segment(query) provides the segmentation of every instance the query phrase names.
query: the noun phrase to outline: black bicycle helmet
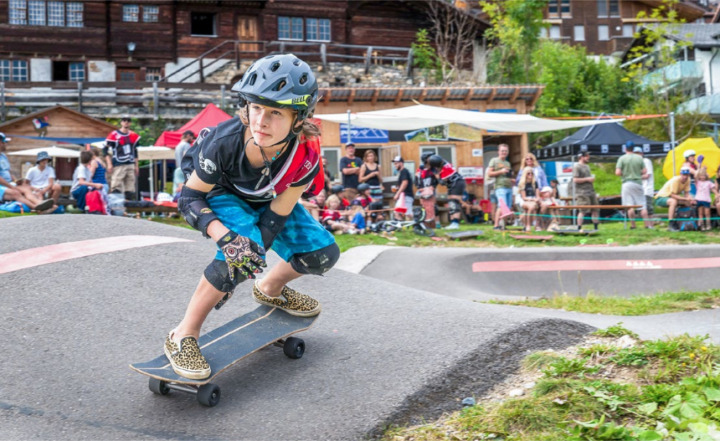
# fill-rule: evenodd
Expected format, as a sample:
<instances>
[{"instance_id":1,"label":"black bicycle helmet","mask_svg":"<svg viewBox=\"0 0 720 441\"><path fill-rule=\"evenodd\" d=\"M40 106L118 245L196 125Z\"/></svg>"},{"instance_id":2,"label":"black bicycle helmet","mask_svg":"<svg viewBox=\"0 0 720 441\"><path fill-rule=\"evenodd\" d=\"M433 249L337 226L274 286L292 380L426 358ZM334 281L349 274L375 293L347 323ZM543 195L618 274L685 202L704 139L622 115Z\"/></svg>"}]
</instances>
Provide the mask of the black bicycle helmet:
<instances>
[{"instance_id":1,"label":"black bicycle helmet","mask_svg":"<svg viewBox=\"0 0 720 441\"><path fill-rule=\"evenodd\" d=\"M287 108L297 110L297 121L303 121L313 115L318 98L318 86L317 81L309 65L292 54L278 54L267 56L253 63L238 82L231 89L238 93L240 107L244 106L249 102L277 108Z\"/></svg>"},{"instance_id":2,"label":"black bicycle helmet","mask_svg":"<svg viewBox=\"0 0 720 441\"><path fill-rule=\"evenodd\" d=\"M436 154L432 154L428 159L428 162L431 167L436 168L441 168L444 164L445 163L444 159L440 156Z\"/></svg>"},{"instance_id":3,"label":"black bicycle helmet","mask_svg":"<svg viewBox=\"0 0 720 441\"><path fill-rule=\"evenodd\" d=\"M331 192L332 194L336 194L341 192L345 189L344 188L342 185L336 184L331 187Z\"/></svg>"},{"instance_id":4,"label":"black bicycle helmet","mask_svg":"<svg viewBox=\"0 0 720 441\"><path fill-rule=\"evenodd\" d=\"M429 157L433 156L433 153L427 152L426 152L421 155L421 164L425 164Z\"/></svg>"},{"instance_id":5,"label":"black bicycle helmet","mask_svg":"<svg viewBox=\"0 0 720 441\"><path fill-rule=\"evenodd\" d=\"M362 183L358 185L357 189L359 192L363 192L369 189L370 187L370 185L365 183Z\"/></svg>"}]
</instances>

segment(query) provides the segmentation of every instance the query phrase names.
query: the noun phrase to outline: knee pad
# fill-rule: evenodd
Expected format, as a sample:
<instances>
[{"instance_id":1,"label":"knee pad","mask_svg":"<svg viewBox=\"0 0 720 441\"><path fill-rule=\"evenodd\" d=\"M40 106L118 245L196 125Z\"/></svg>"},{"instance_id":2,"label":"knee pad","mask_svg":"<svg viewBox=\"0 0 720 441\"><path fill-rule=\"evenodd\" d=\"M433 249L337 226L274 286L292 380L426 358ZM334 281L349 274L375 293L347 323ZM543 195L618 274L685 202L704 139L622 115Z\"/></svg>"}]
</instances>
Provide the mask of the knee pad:
<instances>
[{"instance_id":1,"label":"knee pad","mask_svg":"<svg viewBox=\"0 0 720 441\"><path fill-rule=\"evenodd\" d=\"M294 270L301 274L307 274L322 275L335 265L340 256L340 250L336 243L332 244L318 250L306 253L299 253L294 255L289 262Z\"/></svg>"},{"instance_id":2,"label":"knee pad","mask_svg":"<svg viewBox=\"0 0 720 441\"><path fill-rule=\"evenodd\" d=\"M214 259L206 268L204 272L205 278L210 282L213 287L222 292L228 293L232 293L237 285L246 279L236 272L236 278L234 283L230 278L227 263L224 261Z\"/></svg>"},{"instance_id":3,"label":"knee pad","mask_svg":"<svg viewBox=\"0 0 720 441\"><path fill-rule=\"evenodd\" d=\"M462 207L460 202L454 199L449 199L448 202L449 214L451 215L459 213L462 211Z\"/></svg>"}]
</instances>

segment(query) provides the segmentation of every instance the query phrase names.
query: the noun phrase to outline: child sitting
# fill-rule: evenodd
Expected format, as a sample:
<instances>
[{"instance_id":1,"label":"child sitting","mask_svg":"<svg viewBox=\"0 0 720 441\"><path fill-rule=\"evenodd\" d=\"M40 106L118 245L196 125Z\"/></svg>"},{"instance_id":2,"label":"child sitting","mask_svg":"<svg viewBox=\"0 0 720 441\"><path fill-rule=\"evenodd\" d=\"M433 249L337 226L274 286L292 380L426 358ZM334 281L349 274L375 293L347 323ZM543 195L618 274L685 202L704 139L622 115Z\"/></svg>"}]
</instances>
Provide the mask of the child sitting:
<instances>
[{"instance_id":1,"label":"child sitting","mask_svg":"<svg viewBox=\"0 0 720 441\"><path fill-rule=\"evenodd\" d=\"M337 234L341 234L344 232L348 232L353 226L347 222L342 217L344 213L340 211L341 205L340 199L336 195L332 195L327 198L327 207L324 211L322 219L322 224L327 230Z\"/></svg>"},{"instance_id":2,"label":"child sitting","mask_svg":"<svg viewBox=\"0 0 720 441\"><path fill-rule=\"evenodd\" d=\"M366 228L365 213L363 208L361 204L355 199L349 210L352 228L349 232L352 234L364 234Z\"/></svg>"},{"instance_id":3,"label":"child sitting","mask_svg":"<svg viewBox=\"0 0 720 441\"><path fill-rule=\"evenodd\" d=\"M80 153L80 165L78 165L73 174L73 183L70 191L72 196L77 202L77 208L84 211L86 207L86 196L89 191L98 190L102 190L104 186L100 183L95 183L91 181L92 173L89 167L89 164L93 157L92 152L85 150Z\"/></svg>"},{"instance_id":4,"label":"child sitting","mask_svg":"<svg viewBox=\"0 0 720 441\"><path fill-rule=\"evenodd\" d=\"M322 219L324 206L326 202L326 193L323 189L318 195L308 198L301 197L300 202L303 207L311 214L313 218L319 221Z\"/></svg>"},{"instance_id":5,"label":"child sitting","mask_svg":"<svg viewBox=\"0 0 720 441\"><path fill-rule=\"evenodd\" d=\"M558 202L553 196L554 192L553 188L549 186L545 186L540 191L540 196L538 201L539 205L539 212L540 216L539 223L539 227L543 230L548 230L552 227L557 226L557 222L554 216L554 212L549 208L560 204Z\"/></svg>"}]
</instances>

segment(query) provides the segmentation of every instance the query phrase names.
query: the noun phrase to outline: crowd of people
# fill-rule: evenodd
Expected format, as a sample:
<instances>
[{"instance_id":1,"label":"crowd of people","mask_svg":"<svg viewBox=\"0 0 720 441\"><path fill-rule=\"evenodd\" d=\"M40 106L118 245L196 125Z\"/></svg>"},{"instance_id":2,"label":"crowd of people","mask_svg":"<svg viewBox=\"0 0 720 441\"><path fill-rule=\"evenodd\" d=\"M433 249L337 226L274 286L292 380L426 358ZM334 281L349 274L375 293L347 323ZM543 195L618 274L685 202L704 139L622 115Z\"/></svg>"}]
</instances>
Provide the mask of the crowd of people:
<instances>
[{"instance_id":1,"label":"crowd of people","mask_svg":"<svg viewBox=\"0 0 720 441\"><path fill-rule=\"evenodd\" d=\"M423 153L414 178L405 167L403 157L397 156L392 161L398 177L391 196L397 209L391 210L383 206L383 180L376 152L368 148L360 158L355 156L355 144L348 143L340 163L341 185L334 185L324 156L325 183L323 191L314 197L300 200L302 204L327 230L337 234L362 234L373 224L389 215L396 219L412 219L412 205L417 198L425 213L425 222L428 229L437 227L437 186L447 187L447 204L450 222L445 229L457 229L462 219L470 219L472 211L477 211L477 199L466 191L465 181L450 163L437 154ZM626 153L617 160L615 173L621 180L621 204L630 207L626 213L632 229L636 228L637 213L647 229L655 228L654 207L668 208L668 231L678 231L685 228L675 219L679 214L696 219L697 230L712 229L711 206L720 211L720 167L713 177L693 150L686 150L680 172L655 192L652 161L644 157L643 148L628 141L625 146ZM515 174L508 159L509 145L499 144L497 157L490 161L485 172L485 185L489 189L490 211L494 229L501 230L512 221L527 231L555 230L560 224L555 207L566 203L559 197L558 180L549 180L534 154L528 152L522 159L519 171ZM140 137L130 129L131 119L123 116L119 128L108 135L103 149L89 149L80 154L80 163L74 173L70 193L77 207L88 212L100 212L92 192L98 191L101 203L107 205L108 195L113 193L128 201L135 198L135 181L139 172L137 149ZM0 132L0 202L14 201L26 209L43 214L61 212L61 188L47 152L41 151L23 179L13 176L5 150L10 138ZM582 230L588 213L595 231L599 225L600 202L594 185L595 177L590 168L591 154L585 150L576 158L569 187L573 205L588 207L577 210L576 225ZM178 165L196 138L192 131L186 131L176 149ZM178 166L173 177L173 200L177 202L186 177Z\"/></svg>"}]
</instances>

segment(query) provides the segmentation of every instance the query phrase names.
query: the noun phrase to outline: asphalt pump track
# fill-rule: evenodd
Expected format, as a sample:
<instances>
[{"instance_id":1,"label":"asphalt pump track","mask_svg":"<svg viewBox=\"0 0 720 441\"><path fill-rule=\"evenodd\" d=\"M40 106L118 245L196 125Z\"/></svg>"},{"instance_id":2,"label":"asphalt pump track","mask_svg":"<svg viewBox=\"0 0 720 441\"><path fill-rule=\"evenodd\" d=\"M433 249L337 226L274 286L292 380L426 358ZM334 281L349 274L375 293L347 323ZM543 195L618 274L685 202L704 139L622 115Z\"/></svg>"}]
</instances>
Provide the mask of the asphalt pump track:
<instances>
[{"instance_id":1,"label":"asphalt pump track","mask_svg":"<svg viewBox=\"0 0 720 441\"><path fill-rule=\"evenodd\" d=\"M299 335L307 341L306 355L298 361L283 357L281 349L270 347L242 361L216 379L224 394L218 407L201 407L191 395L172 392L168 397L151 394L146 378L130 370L127 364L158 356L166 333L179 321L204 267L214 255L214 244L195 231L133 219L105 216L67 215L18 217L0 220L0 282L3 289L2 375L0 379L0 432L5 439L140 439L355 440L375 436L387 425L421 421L459 408L462 398L480 395L515 371L519 361L530 351L564 347L578 342L592 327L574 321L543 317L510 307L470 302L335 269L323 277L306 277L291 285L320 299L324 310L315 327ZM211 313L202 332L212 329L256 307L250 296L250 283L244 283L222 309ZM270 254L270 265L278 258Z\"/></svg>"}]
</instances>

